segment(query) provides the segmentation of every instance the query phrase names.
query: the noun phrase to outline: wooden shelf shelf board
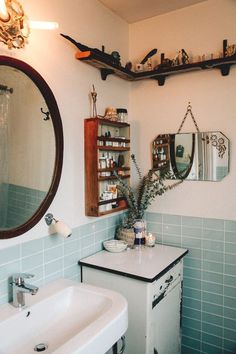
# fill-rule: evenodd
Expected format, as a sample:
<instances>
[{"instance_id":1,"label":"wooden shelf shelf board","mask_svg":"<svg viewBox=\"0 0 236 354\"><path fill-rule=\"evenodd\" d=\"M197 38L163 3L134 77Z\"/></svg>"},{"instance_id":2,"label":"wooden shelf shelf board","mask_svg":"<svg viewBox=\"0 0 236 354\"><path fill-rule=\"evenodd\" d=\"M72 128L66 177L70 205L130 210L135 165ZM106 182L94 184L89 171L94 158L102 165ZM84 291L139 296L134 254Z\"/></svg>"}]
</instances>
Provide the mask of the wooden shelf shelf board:
<instances>
[{"instance_id":1,"label":"wooden shelf shelf board","mask_svg":"<svg viewBox=\"0 0 236 354\"><path fill-rule=\"evenodd\" d=\"M98 177L98 181L114 180L117 180L117 177L115 176L100 176L102 177ZM122 176L118 176L123 179L130 178L130 175L126 175Z\"/></svg>"},{"instance_id":2,"label":"wooden shelf shelf board","mask_svg":"<svg viewBox=\"0 0 236 354\"><path fill-rule=\"evenodd\" d=\"M134 81L146 79L152 79L157 80L160 86L164 85L166 77L176 74L199 70L214 69L219 69L224 77L229 74L230 68L232 65L236 65L236 54L229 57L217 58L194 63L178 65L179 66L164 66L160 65L156 70L142 72L136 73L116 64L110 62L106 60L103 56L98 54L91 51L85 52L76 52L76 58L89 64L97 68L101 71L102 80L106 80L107 76L113 74L123 79L130 81Z\"/></svg>"}]
</instances>

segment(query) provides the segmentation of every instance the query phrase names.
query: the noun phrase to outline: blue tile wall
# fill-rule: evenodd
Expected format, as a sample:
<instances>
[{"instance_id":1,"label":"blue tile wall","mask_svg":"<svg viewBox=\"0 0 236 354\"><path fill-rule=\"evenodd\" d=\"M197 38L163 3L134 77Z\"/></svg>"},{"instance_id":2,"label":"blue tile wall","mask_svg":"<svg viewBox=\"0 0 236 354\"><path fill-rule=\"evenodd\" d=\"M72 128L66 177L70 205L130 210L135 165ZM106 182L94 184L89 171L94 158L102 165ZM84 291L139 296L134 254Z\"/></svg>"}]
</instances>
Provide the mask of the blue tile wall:
<instances>
[{"instance_id":1,"label":"blue tile wall","mask_svg":"<svg viewBox=\"0 0 236 354\"><path fill-rule=\"evenodd\" d=\"M156 233L158 243L188 248L189 252L184 261L183 313L182 330L182 354L236 354L236 221L222 220L173 215L165 215L148 212L146 216L148 231ZM101 250L103 241L114 237L116 226L121 223L122 214L107 218L99 219L91 223L83 225L73 230L72 236L66 240L57 236L48 236L8 248L0 251L0 303L5 303L9 300L8 287L8 277L15 272L30 272L35 274L34 284L40 286L58 278L64 277L80 281L80 270L77 264L80 259Z\"/></svg>"},{"instance_id":2,"label":"blue tile wall","mask_svg":"<svg viewBox=\"0 0 236 354\"><path fill-rule=\"evenodd\" d=\"M6 206L8 202L7 198L8 192L8 184L2 183L0 183L0 211L1 209L0 218L0 226L1 228L5 228L7 216L7 211L5 207L3 210L2 206Z\"/></svg>"},{"instance_id":3,"label":"blue tile wall","mask_svg":"<svg viewBox=\"0 0 236 354\"><path fill-rule=\"evenodd\" d=\"M0 189L0 210L2 205L7 206L6 214L3 219L3 216L1 212L0 227L3 228L12 228L22 224L32 216L32 211L37 210L39 206L45 198L46 194L44 191L42 191L12 184L1 184ZM7 202L5 201L7 197Z\"/></svg>"},{"instance_id":4,"label":"blue tile wall","mask_svg":"<svg viewBox=\"0 0 236 354\"><path fill-rule=\"evenodd\" d=\"M99 220L79 227L74 229L70 238L65 239L59 236L55 235L48 236L0 250L0 305L9 301L9 296L8 282L9 278L13 273L24 272L28 272L35 275L32 281L34 285L41 286L59 278L63 277L75 280L80 281L80 269L78 265L79 259L85 257L101 250L103 241L114 238L116 226L120 224L121 220L121 214L107 218L99 219Z\"/></svg>"},{"instance_id":5,"label":"blue tile wall","mask_svg":"<svg viewBox=\"0 0 236 354\"><path fill-rule=\"evenodd\" d=\"M184 261L183 311L182 332L182 354L236 354L236 221L203 218L173 215L165 215L147 212L146 217L148 231L152 232L156 235L158 243L188 248L189 252Z\"/></svg>"}]
</instances>

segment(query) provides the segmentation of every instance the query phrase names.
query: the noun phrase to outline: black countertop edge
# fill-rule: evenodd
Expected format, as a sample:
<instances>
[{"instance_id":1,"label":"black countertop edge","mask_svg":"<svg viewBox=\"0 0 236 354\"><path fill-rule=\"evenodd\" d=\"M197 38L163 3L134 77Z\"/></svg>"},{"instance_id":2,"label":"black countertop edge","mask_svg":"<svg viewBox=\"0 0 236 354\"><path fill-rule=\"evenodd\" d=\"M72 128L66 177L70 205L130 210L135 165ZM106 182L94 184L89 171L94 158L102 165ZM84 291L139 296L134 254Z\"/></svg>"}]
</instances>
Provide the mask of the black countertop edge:
<instances>
[{"instance_id":1,"label":"black countertop edge","mask_svg":"<svg viewBox=\"0 0 236 354\"><path fill-rule=\"evenodd\" d=\"M95 265L87 263L87 262L82 260L78 261L78 265L80 265L82 269L83 265L84 266L104 271L106 272L115 274L142 281L151 283L157 280L178 263L188 252L188 250L186 250L182 255L177 258L153 278L148 278L120 271L119 271L105 267Z\"/></svg>"}]
</instances>

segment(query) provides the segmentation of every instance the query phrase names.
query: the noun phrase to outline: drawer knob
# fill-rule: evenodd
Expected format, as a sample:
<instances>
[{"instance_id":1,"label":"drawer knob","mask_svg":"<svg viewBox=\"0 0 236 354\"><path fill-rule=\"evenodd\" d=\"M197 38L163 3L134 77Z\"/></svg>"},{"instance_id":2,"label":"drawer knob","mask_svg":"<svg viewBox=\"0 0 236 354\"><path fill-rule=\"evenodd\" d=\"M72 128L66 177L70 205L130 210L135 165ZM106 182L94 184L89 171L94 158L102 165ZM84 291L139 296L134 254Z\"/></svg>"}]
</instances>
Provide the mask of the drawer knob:
<instances>
[{"instance_id":1,"label":"drawer knob","mask_svg":"<svg viewBox=\"0 0 236 354\"><path fill-rule=\"evenodd\" d=\"M173 277L171 274L169 278L165 280L165 283L169 284L170 283L173 281Z\"/></svg>"}]
</instances>

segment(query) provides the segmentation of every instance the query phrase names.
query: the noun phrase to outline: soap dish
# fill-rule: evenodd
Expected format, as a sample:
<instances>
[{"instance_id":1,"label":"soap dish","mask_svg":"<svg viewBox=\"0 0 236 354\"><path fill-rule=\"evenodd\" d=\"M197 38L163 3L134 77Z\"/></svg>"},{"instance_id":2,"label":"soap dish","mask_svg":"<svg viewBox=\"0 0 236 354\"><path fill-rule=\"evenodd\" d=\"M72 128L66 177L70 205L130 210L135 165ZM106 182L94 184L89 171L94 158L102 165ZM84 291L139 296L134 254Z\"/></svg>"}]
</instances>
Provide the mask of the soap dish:
<instances>
[{"instance_id":1,"label":"soap dish","mask_svg":"<svg viewBox=\"0 0 236 354\"><path fill-rule=\"evenodd\" d=\"M105 249L110 252L116 253L124 251L127 247L128 245L127 243L121 240L107 240L109 241L104 241L103 244Z\"/></svg>"}]
</instances>

